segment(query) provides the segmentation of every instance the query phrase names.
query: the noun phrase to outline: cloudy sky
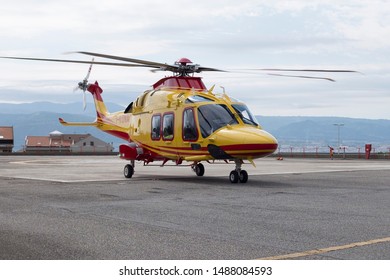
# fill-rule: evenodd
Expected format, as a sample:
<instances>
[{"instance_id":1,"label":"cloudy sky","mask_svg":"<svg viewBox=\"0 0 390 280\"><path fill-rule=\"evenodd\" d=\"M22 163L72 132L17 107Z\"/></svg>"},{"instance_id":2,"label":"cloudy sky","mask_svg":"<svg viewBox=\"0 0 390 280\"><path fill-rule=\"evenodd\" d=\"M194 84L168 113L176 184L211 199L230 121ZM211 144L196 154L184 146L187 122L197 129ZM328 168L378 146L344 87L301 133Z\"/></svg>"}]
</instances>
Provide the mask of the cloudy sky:
<instances>
[{"instance_id":1,"label":"cloudy sky","mask_svg":"<svg viewBox=\"0 0 390 280\"><path fill-rule=\"evenodd\" d=\"M68 59L91 59L78 54L63 54L70 51L90 51L168 63L172 63L179 58L186 57L203 66L225 69L264 68L296 68L349 69L361 72L352 74L330 74L325 76L335 78L336 82L270 76L265 74L236 71L229 73L201 73L208 88L215 84L216 92L222 92L221 86L225 87L227 93L246 102L255 114L277 116L338 116L379 119L390 119L390 1L368 0L291 1L233 0L194 1L152 0L133 1L117 0L106 1L72 0L65 1L43 0L39 1L13 0L2 4L0 11L0 56L20 56ZM39 101L66 102L81 101L81 94L72 92L78 81L84 78L89 65L6 60L0 59L0 102L14 103ZM101 66L94 66L90 80L98 80L103 88L105 101L126 105L141 92L168 73L152 73L148 70Z\"/></svg>"}]
</instances>

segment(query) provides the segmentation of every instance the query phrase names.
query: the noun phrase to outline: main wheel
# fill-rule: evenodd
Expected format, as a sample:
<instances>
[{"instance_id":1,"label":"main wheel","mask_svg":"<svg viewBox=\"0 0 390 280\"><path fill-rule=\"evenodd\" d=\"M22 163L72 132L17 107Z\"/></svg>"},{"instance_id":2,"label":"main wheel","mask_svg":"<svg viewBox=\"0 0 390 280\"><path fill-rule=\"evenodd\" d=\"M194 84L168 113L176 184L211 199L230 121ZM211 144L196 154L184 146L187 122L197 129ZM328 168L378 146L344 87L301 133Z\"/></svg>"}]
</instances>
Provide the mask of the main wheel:
<instances>
[{"instance_id":1,"label":"main wheel","mask_svg":"<svg viewBox=\"0 0 390 280\"><path fill-rule=\"evenodd\" d=\"M133 176L134 172L134 168L131 164L127 164L126 166L125 164L124 171L124 176L127 178L131 178Z\"/></svg>"},{"instance_id":2,"label":"main wheel","mask_svg":"<svg viewBox=\"0 0 390 280\"><path fill-rule=\"evenodd\" d=\"M234 170L230 172L229 178L231 183L238 183L239 177L239 175L237 171L235 170Z\"/></svg>"},{"instance_id":3,"label":"main wheel","mask_svg":"<svg viewBox=\"0 0 390 280\"><path fill-rule=\"evenodd\" d=\"M205 171L204 165L202 163L198 163L195 167L195 172L197 176L203 176Z\"/></svg>"},{"instance_id":4,"label":"main wheel","mask_svg":"<svg viewBox=\"0 0 390 280\"><path fill-rule=\"evenodd\" d=\"M246 183L248 180L248 174L245 170L241 170L240 174L239 175L239 181L242 183Z\"/></svg>"}]
</instances>

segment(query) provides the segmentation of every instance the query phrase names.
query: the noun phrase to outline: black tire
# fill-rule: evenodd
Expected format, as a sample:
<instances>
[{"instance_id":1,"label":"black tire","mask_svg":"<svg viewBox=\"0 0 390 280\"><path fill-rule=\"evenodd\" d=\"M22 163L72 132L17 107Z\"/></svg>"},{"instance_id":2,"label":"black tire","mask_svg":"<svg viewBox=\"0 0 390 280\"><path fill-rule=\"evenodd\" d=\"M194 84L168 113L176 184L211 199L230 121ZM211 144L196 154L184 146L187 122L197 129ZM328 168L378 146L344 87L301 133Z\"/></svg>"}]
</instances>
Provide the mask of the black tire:
<instances>
[{"instance_id":1,"label":"black tire","mask_svg":"<svg viewBox=\"0 0 390 280\"><path fill-rule=\"evenodd\" d=\"M195 168L195 172L197 176L203 176L205 171L204 165L202 163L198 163Z\"/></svg>"},{"instance_id":2,"label":"black tire","mask_svg":"<svg viewBox=\"0 0 390 280\"><path fill-rule=\"evenodd\" d=\"M230 172L229 178L231 183L238 183L239 179L239 175L237 171L235 170L234 170Z\"/></svg>"},{"instance_id":3,"label":"black tire","mask_svg":"<svg viewBox=\"0 0 390 280\"><path fill-rule=\"evenodd\" d=\"M246 183L248 180L248 174L245 170L241 170L240 174L239 175L239 181L242 183Z\"/></svg>"},{"instance_id":4,"label":"black tire","mask_svg":"<svg viewBox=\"0 0 390 280\"><path fill-rule=\"evenodd\" d=\"M126 178L130 178L132 177L134 173L134 169L132 165L128 164L126 166L125 164L124 171L124 175Z\"/></svg>"}]
</instances>

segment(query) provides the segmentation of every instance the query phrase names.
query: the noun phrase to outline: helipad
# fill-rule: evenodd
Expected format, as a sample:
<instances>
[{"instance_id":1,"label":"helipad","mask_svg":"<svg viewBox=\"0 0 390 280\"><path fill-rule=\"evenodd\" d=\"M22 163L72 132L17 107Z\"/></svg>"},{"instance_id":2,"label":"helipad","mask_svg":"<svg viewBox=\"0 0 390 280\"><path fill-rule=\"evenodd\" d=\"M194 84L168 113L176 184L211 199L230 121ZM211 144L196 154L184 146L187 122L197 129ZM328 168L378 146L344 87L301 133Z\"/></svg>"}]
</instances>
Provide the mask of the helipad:
<instances>
[{"instance_id":1,"label":"helipad","mask_svg":"<svg viewBox=\"0 0 390 280\"><path fill-rule=\"evenodd\" d=\"M390 260L390 214L389 210L390 192L390 161L293 159L278 161L272 158L256 161L256 168L251 165L244 165L249 174L249 181L244 184L231 184L227 176L234 165L221 164L207 165L205 176L197 177L188 166L181 167L171 166L166 167L137 165L134 177L126 180L122 173L124 162L115 157L48 157L0 156L0 259L173 259L341 259Z\"/></svg>"}]
</instances>

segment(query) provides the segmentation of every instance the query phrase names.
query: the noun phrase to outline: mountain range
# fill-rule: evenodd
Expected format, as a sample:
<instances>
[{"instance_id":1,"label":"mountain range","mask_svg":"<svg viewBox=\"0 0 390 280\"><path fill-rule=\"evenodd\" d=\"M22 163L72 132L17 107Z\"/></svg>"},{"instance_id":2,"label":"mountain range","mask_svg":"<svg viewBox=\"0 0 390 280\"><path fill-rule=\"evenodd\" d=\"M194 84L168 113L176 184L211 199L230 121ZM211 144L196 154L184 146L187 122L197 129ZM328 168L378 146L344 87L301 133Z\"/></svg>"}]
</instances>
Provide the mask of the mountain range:
<instances>
[{"instance_id":1,"label":"mountain range","mask_svg":"<svg viewBox=\"0 0 390 280\"><path fill-rule=\"evenodd\" d=\"M86 122L90 122L95 120L96 114L93 104L87 104L87 108L84 112L82 103L73 103L65 104L45 102L36 102L32 103L12 104L0 103L0 126L14 126L14 151L22 150L26 136L47 136L51 132L57 130L63 133L76 134L84 134L89 133L106 142L113 143L116 148L121 143L121 140L105 133L93 127L72 127L62 126L58 120L60 117L67 121ZM113 112L123 110L122 106L111 103L106 103L107 107Z\"/></svg>"},{"instance_id":2,"label":"mountain range","mask_svg":"<svg viewBox=\"0 0 390 280\"><path fill-rule=\"evenodd\" d=\"M364 144L369 143L387 152L390 145L390 120L377 120L336 117L278 116L256 116L262 127L277 138L281 147L286 149L292 147L318 147L326 149L328 145L337 147L339 140L341 145L352 147L364 147ZM59 116L68 121L93 121L96 115L93 104L88 104L85 112L81 103L72 103L64 104L45 102L33 102L35 103L12 104L0 103L0 126L14 126L15 151L20 150L24 144L24 140L27 135L36 136L45 136L55 130L65 133L89 133L107 142L113 143L117 149L122 140L102 132L93 127L64 127L58 121ZM112 103L107 103L107 108L112 112L124 110L122 106Z\"/></svg>"},{"instance_id":3,"label":"mountain range","mask_svg":"<svg viewBox=\"0 0 390 280\"><path fill-rule=\"evenodd\" d=\"M296 117L256 116L264 129L268 131L277 137L280 144L290 145L327 146L336 146L339 140L341 145L348 146L363 146L368 143L378 146L386 146L390 147L390 120L378 120L338 117Z\"/></svg>"}]
</instances>

